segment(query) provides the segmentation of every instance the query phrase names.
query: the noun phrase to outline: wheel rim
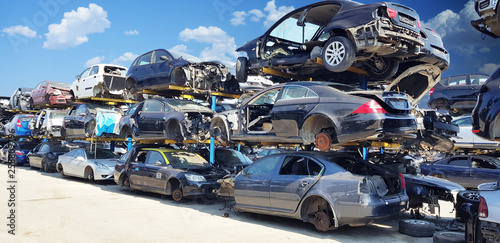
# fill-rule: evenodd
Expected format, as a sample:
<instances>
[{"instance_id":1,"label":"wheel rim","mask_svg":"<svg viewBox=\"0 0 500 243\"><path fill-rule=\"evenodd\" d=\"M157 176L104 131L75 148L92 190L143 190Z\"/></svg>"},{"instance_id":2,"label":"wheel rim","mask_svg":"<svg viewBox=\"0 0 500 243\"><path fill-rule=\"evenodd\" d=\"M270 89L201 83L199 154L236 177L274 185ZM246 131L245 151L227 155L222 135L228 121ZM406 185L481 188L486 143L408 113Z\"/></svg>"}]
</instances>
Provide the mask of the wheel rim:
<instances>
[{"instance_id":1,"label":"wheel rim","mask_svg":"<svg viewBox=\"0 0 500 243\"><path fill-rule=\"evenodd\" d=\"M464 193L464 198L471 200L478 201L480 200L480 197L478 193L474 192L466 192L468 193Z\"/></svg>"},{"instance_id":2,"label":"wheel rim","mask_svg":"<svg viewBox=\"0 0 500 243\"><path fill-rule=\"evenodd\" d=\"M334 66L338 65L344 60L346 53L345 47L342 43L338 41L334 41L328 45L325 51L326 51L325 58L326 56L326 61L329 65Z\"/></svg>"},{"instance_id":3,"label":"wheel rim","mask_svg":"<svg viewBox=\"0 0 500 243\"><path fill-rule=\"evenodd\" d=\"M315 144L317 148L321 151L327 151L330 149L331 143L332 142L331 138L328 134L324 133L321 133L316 136Z\"/></svg>"},{"instance_id":4,"label":"wheel rim","mask_svg":"<svg viewBox=\"0 0 500 243\"><path fill-rule=\"evenodd\" d=\"M90 172L87 176L87 178L89 181L93 181L94 180L94 176L92 171L91 174Z\"/></svg>"},{"instance_id":5,"label":"wheel rim","mask_svg":"<svg viewBox=\"0 0 500 243\"><path fill-rule=\"evenodd\" d=\"M172 196L173 200L176 201L181 201L182 199L182 191L181 191L178 189L177 189L173 191Z\"/></svg>"},{"instance_id":6,"label":"wheel rim","mask_svg":"<svg viewBox=\"0 0 500 243\"><path fill-rule=\"evenodd\" d=\"M330 225L330 221L328 215L324 212L317 212L313 215L315 216L313 222L313 223L317 230L322 231L327 231Z\"/></svg>"}]
</instances>

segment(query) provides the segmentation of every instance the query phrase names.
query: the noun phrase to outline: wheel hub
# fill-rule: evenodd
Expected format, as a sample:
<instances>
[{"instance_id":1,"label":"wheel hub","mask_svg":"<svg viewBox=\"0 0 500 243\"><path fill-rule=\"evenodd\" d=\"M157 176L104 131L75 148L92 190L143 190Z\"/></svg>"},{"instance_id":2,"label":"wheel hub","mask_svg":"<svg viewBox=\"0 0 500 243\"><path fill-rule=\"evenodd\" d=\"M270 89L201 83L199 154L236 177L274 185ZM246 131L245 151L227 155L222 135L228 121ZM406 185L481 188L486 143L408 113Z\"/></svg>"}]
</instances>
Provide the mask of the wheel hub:
<instances>
[{"instance_id":1,"label":"wheel hub","mask_svg":"<svg viewBox=\"0 0 500 243\"><path fill-rule=\"evenodd\" d=\"M317 148L321 151L327 151L330 149L331 143L332 142L331 138L328 134L324 133L321 133L316 136L315 144Z\"/></svg>"},{"instance_id":2,"label":"wheel hub","mask_svg":"<svg viewBox=\"0 0 500 243\"><path fill-rule=\"evenodd\" d=\"M344 45L340 42L336 41L333 41L326 49L326 56L325 54L326 59L325 61L330 65L335 66L339 64L343 61L344 58L346 53Z\"/></svg>"},{"instance_id":3,"label":"wheel hub","mask_svg":"<svg viewBox=\"0 0 500 243\"><path fill-rule=\"evenodd\" d=\"M330 221L328 215L324 212L320 211L322 212L317 212L314 214L314 218L313 223L317 230L322 231L326 231L329 229L330 225Z\"/></svg>"}]
</instances>

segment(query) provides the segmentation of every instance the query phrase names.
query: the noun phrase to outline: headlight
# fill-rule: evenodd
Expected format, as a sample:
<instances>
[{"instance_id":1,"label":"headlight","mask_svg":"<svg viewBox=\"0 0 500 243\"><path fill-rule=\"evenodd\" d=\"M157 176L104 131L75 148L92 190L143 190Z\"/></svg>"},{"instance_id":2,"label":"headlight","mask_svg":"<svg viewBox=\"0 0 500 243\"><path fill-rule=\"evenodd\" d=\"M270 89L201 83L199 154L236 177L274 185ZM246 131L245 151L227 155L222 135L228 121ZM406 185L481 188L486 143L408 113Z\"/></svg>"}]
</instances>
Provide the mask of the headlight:
<instances>
[{"instance_id":1,"label":"headlight","mask_svg":"<svg viewBox=\"0 0 500 243\"><path fill-rule=\"evenodd\" d=\"M62 92L59 90L54 90L53 89L52 94L56 96L62 95Z\"/></svg>"},{"instance_id":2,"label":"headlight","mask_svg":"<svg viewBox=\"0 0 500 243\"><path fill-rule=\"evenodd\" d=\"M101 163L97 162L94 163L96 164L98 168L104 169L108 169L109 168L105 165Z\"/></svg>"},{"instance_id":3,"label":"headlight","mask_svg":"<svg viewBox=\"0 0 500 243\"><path fill-rule=\"evenodd\" d=\"M199 182L205 182L206 180L203 176L194 174L185 174L185 176L188 181Z\"/></svg>"}]
</instances>

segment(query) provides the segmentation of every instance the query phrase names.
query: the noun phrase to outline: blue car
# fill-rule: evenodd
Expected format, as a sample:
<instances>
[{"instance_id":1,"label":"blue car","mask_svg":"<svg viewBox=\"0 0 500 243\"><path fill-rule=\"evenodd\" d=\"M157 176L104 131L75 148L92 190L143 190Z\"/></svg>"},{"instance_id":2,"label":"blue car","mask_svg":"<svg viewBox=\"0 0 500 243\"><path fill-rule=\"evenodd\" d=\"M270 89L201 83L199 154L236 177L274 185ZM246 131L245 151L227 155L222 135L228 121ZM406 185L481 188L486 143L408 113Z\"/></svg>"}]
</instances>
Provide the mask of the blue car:
<instances>
[{"instance_id":1,"label":"blue car","mask_svg":"<svg viewBox=\"0 0 500 243\"><path fill-rule=\"evenodd\" d=\"M26 141L11 141L2 148L2 152L3 158L2 157L3 162L14 163L17 165L25 165L29 163L29 161L27 155L32 149L38 145L38 143Z\"/></svg>"},{"instance_id":2,"label":"blue car","mask_svg":"<svg viewBox=\"0 0 500 243\"><path fill-rule=\"evenodd\" d=\"M4 134L7 136L31 136L31 131L28 127L28 125L30 121L34 116L35 115L22 115L18 114L13 116L9 122L4 126Z\"/></svg>"},{"instance_id":3,"label":"blue car","mask_svg":"<svg viewBox=\"0 0 500 243\"><path fill-rule=\"evenodd\" d=\"M467 188L477 188L478 185L484 183L497 181L500 175L500 160L492 157L480 155L456 155L432 162L425 162L420 165L422 175L423 174L446 179L457 183Z\"/></svg>"}]
</instances>

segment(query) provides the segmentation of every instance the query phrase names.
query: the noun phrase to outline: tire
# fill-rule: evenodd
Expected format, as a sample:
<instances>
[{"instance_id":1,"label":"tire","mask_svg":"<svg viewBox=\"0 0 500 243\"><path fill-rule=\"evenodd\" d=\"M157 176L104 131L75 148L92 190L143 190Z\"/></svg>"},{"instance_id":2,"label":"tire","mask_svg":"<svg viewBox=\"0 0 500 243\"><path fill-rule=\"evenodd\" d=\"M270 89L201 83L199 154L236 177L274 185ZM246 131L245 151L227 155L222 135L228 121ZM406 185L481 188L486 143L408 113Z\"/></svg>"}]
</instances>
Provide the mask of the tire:
<instances>
[{"instance_id":1,"label":"tire","mask_svg":"<svg viewBox=\"0 0 500 243\"><path fill-rule=\"evenodd\" d=\"M178 189L176 189L172 191L172 198L173 200L178 202L182 200L183 199L183 195L182 190Z\"/></svg>"},{"instance_id":2,"label":"tire","mask_svg":"<svg viewBox=\"0 0 500 243\"><path fill-rule=\"evenodd\" d=\"M215 138L218 142L219 144L223 146L227 146L229 143L228 132L226 129L226 128L222 122L218 122L216 125L215 123L211 130L211 136Z\"/></svg>"},{"instance_id":3,"label":"tire","mask_svg":"<svg viewBox=\"0 0 500 243\"><path fill-rule=\"evenodd\" d=\"M94 173L92 169L85 169L89 171L86 172L85 178L90 182L94 182Z\"/></svg>"},{"instance_id":4,"label":"tire","mask_svg":"<svg viewBox=\"0 0 500 243\"><path fill-rule=\"evenodd\" d=\"M245 57L239 57L237 58L236 67L236 80L240 83L244 83L247 81L248 75L248 65L247 58Z\"/></svg>"},{"instance_id":5,"label":"tire","mask_svg":"<svg viewBox=\"0 0 500 243\"><path fill-rule=\"evenodd\" d=\"M408 219L404 220L400 220L399 223L399 231L400 233L416 237L432 237L435 231L435 224L431 222L423 220L411 219Z\"/></svg>"},{"instance_id":6,"label":"tire","mask_svg":"<svg viewBox=\"0 0 500 243\"><path fill-rule=\"evenodd\" d=\"M480 200L479 197L480 196L478 192L474 191L466 190L467 191L462 191L457 194L457 198L456 201L457 203L455 208L456 210L456 218L458 222L465 223L470 216L471 216L469 213L462 209L462 205L465 203L469 203L472 204L472 211L474 212L478 212Z\"/></svg>"},{"instance_id":7,"label":"tire","mask_svg":"<svg viewBox=\"0 0 500 243\"><path fill-rule=\"evenodd\" d=\"M85 136L91 138L94 133L95 125L96 127L95 120L92 120L88 122L85 127Z\"/></svg>"},{"instance_id":8,"label":"tire","mask_svg":"<svg viewBox=\"0 0 500 243\"><path fill-rule=\"evenodd\" d=\"M328 40L323 48L322 53L322 58L323 64L328 71L337 72L342 72L347 70L353 64L355 56L355 47L351 41L347 38L342 36L334 36Z\"/></svg>"},{"instance_id":9,"label":"tire","mask_svg":"<svg viewBox=\"0 0 500 243\"><path fill-rule=\"evenodd\" d=\"M61 165L59 171L62 177L66 177L65 172L64 174L64 170L62 166Z\"/></svg>"},{"instance_id":10,"label":"tire","mask_svg":"<svg viewBox=\"0 0 500 243\"><path fill-rule=\"evenodd\" d=\"M374 60L370 60L364 65L368 67L368 69L367 70L370 76L375 79L380 80L385 80L390 78L395 75L398 70L399 66L399 61L396 60L392 58L382 57L375 57Z\"/></svg>"},{"instance_id":11,"label":"tire","mask_svg":"<svg viewBox=\"0 0 500 243\"><path fill-rule=\"evenodd\" d=\"M44 172L48 172L48 167L46 162L42 162L42 169Z\"/></svg>"},{"instance_id":12,"label":"tire","mask_svg":"<svg viewBox=\"0 0 500 243\"><path fill-rule=\"evenodd\" d=\"M65 139L66 139L67 136L66 131L66 130L62 125L60 133L62 138Z\"/></svg>"},{"instance_id":13,"label":"tire","mask_svg":"<svg viewBox=\"0 0 500 243\"><path fill-rule=\"evenodd\" d=\"M462 232L440 231L442 232L435 232L433 235L433 243L459 243L463 242L465 243L465 234Z\"/></svg>"},{"instance_id":14,"label":"tire","mask_svg":"<svg viewBox=\"0 0 500 243\"><path fill-rule=\"evenodd\" d=\"M132 190L130 186L130 181L128 177L129 176L125 176L125 178L123 180L123 187L127 188L128 190Z\"/></svg>"}]
</instances>

